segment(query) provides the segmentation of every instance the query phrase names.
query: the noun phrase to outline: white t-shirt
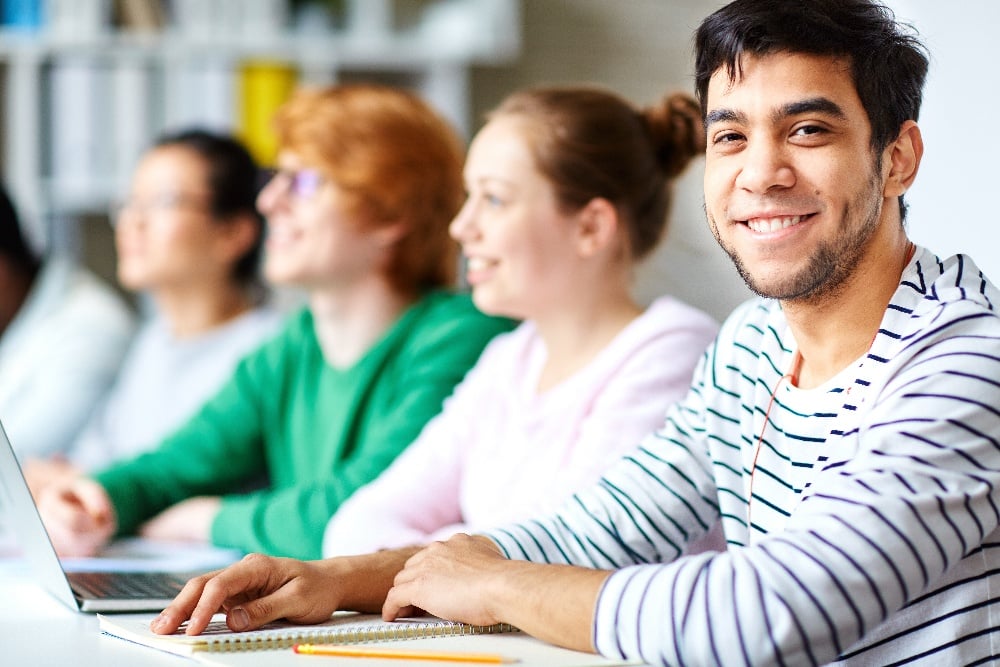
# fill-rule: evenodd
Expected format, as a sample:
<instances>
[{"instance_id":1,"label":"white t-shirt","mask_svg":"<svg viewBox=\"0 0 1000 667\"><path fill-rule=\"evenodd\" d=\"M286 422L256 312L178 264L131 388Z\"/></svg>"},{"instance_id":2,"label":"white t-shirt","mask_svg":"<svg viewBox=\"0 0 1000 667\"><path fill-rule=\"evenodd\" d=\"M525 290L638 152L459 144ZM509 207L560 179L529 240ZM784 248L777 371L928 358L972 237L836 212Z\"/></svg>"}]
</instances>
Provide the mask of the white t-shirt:
<instances>
[{"instance_id":1,"label":"white t-shirt","mask_svg":"<svg viewBox=\"0 0 1000 667\"><path fill-rule=\"evenodd\" d=\"M65 452L114 380L134 329L132 312L122 298L108 285L88 271L63 258L50 258L43 266L23 306L0 338L0 418L14 449L21 458L49 456Z\"/></svg>"},{"instance_id":2,"label":"white t-shirt","mask_svg":"<svg viewBox=\"0 0 1000 667\"><path fill-rule=\"evenodd\" d=\"M120 373L106 399L98 408L70 450L69 459L86 470L101 468L120 458L130 457L153 448L160 440L185 422L229 379L239 360L276 332L281 320L281 314L267 306L247 312L196 337L179 339L172 335L163 319L155 316L142 326L122 365Z\"/></svg>"}]
</instances>

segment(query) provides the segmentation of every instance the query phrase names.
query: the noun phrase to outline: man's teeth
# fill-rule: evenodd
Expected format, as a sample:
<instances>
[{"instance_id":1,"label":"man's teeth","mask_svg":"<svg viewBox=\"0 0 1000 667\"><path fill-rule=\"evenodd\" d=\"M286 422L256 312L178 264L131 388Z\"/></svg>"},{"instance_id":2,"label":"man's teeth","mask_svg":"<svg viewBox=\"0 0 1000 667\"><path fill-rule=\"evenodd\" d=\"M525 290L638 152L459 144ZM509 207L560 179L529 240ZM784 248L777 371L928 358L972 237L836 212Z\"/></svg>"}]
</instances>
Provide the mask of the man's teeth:
<instances>
[{"instance_id":1,"label":"man's teeth","mask_svg":"<svg viewBox=\"0 0 1000 667\"><path fill-rule=\"evenodd\" d=\"M787 228L796 225L802 220L803 216L787 216L785 217L779 217L763 219L763 218L748 220L747 223L751 230L758 232L772 232Z\"/></svg>"},{"instance_id":2,"label":"man's teeth","mask_svg":"<svg viewBox=\"0 0 1000 667\"><path fill-rule=\"evenodd\" d=\"M485 259L474 257L467 259L467 269L474 271L481 270L487 267L489 263Z\"/></svg>"}]
</instances>

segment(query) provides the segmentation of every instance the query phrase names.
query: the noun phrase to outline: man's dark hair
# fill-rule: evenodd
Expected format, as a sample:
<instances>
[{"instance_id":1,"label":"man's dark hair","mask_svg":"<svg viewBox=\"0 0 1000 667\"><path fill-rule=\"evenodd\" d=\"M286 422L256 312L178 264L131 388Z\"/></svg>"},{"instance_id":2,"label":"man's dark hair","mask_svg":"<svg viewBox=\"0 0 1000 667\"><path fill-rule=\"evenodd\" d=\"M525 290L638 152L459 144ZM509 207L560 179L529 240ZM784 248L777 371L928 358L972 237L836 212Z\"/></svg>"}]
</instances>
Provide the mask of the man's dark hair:
<instances>
[{"instance_id":1,"label":"man's dark hair","mask_svg":"<svg viewBox=\"0 0 1000 667\"><path fill-rule=\"evenodd\" d=\"M19 270L28 276L33 278L39 270L41 262L41 258L29 245L24 235L18 215L12 201L5 190L0 186L0 254Z\"/></svg>"},{"instance_id":2,"label":"man's dark hair","mask_svg":"<svg viewBox=\"0 0 1000 667\"><path fill-rule=\"evenodd\" d=\"M160 136L154 143L155 147L178 146L192 151L204 161L207 167L211 214L219 219L235 215L250 215L258 226L256 243L238 260L234 268L234 276L241 283L254 286L259 286L259 265L262 252L264 232L264 220L256 208L256 199L261 181L260 170L245 146L231 136L198 128L191 128Z\"/></svg>"},{"instance_id":3,"label":"man's dark hair","mask_svg":"<svg viewBox=\"0 0 1000 667\"><path fill-rule=\"evenodd\" d=\"M696 90L704 114L709 80L720 67L726 67L731 80L736 80L740 73L740 59L745 54L760 56L783 52L842 57L849 61L853 81L872 128L871 146L878 154L897 137L904 121L918 118L928 65L927 53L912 29L897 22L891 9L871 0L736 0L707 17L696 32Z\"/></svg>"}]
</instances>

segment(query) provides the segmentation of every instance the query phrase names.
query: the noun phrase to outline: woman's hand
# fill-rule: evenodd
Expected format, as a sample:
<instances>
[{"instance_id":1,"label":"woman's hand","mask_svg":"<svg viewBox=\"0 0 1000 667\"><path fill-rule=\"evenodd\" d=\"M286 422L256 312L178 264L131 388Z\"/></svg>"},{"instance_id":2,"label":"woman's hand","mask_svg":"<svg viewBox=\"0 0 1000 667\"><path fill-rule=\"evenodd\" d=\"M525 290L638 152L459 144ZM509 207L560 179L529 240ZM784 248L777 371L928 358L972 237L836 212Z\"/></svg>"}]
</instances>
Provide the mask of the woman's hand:
<instances>
[{"instance_id":1,"label":"woman's hand","mask_svg":"<svg viewBox=\"0 0 1000 667\"><path fill-rule=\"evenodd\" d=\"M116 532L117 520L114 508L104 488L94 480L84 477L75 477L54 481L41 490L37 499L38 509L54 547L59 555L65 557L86 557L95 555L107 544Z\"/></svg>"},{"instance_id":2,"label":"woman's hand","mask_svg":"<svg viewBox=\"0 0 1000 667\"><path fill-rule=\"evenodd\" d=\"M206 543L210 541L212 524L221 507L221 499L213 496L199 496L182 501L168 508L143 524L139 529L139 535L145 538L154 540L196 542Z\"/></svg>"},{"instance_id":3,"label":"woman's hand","mask_svg":"<svg viewBox=\"0 0 1000 667\"><path fill-rule=\"evenodd\" d=\"M84 473L65 459L57 457L46 459L28 459L21 468L32 494L36 499L40 498L44 489L51 485L59 483L67 483L80 476Z\"/></svg>"}]
</instances>

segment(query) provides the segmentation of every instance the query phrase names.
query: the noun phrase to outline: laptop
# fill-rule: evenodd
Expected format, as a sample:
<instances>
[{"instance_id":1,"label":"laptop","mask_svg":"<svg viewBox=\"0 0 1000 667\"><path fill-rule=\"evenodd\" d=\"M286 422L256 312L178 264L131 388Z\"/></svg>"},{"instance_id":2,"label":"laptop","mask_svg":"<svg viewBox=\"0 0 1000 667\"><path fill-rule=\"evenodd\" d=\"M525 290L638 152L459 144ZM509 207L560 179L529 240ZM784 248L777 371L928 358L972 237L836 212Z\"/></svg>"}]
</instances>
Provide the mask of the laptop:
<instances>
[{"instance_id":1,"label":"laptop","mask_svg":"<svg viewBox=\"0 0 1000 667\"><path fill-rule=\"evenodd\" d=\"M189 578L201 572L135 571L66 571L57 555L42 521L19 464L2 424L0 424L0 508L22 551L23 555L39 584L57 599L73 609L85 612L123 612L160 611L170 603Z\"/></svg>"}]
</instances>

